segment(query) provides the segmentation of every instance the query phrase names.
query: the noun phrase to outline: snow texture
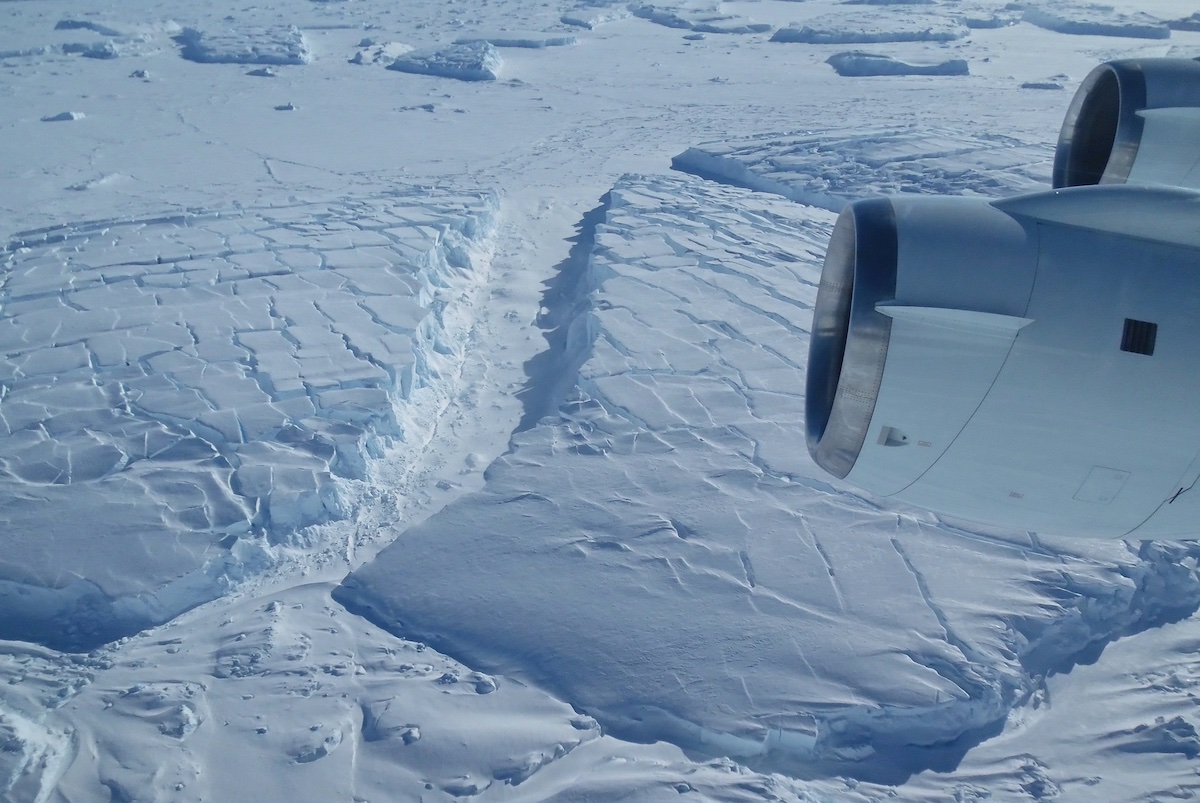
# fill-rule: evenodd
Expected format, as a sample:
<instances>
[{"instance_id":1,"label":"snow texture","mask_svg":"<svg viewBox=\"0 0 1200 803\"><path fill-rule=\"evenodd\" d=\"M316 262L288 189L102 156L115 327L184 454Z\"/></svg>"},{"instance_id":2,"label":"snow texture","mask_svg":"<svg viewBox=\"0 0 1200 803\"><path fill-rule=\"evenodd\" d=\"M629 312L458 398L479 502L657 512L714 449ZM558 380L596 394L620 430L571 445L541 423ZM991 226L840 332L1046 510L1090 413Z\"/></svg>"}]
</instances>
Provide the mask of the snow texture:
<instances>
[{"instance_id":1,"label":"snow texture","mask_svg":"<svg viewBox=\"0 0 1200 803\"><path fill-rule=\"evenodd\" d=\"M307 526L347 515L337 483L367 480L369 457L391 443L403 443L431 412L410 404L419 389L447 382L462 351L447 294L478 282L496 210L494 197L398 192L395 197L74 225L18 234L1 255L6 280L0 291L0 459L1 515L9 549L0 560L0 634L64 646L88 646L160 622L216 593L242 559L261 563L264 547L239 544L239 539L278 541ZM101 557L82 547L97 537L112 545ZM42 520L47 507L60 511L50 533Z\"/></svg>"},{"instance_id":2,"label":"snow texture","mask_svg":"<svg viewBox=\"0 0 1200 803\"><path fill-rule=\"evenodd\" d=\"M1149 39L1166 39L1170 37L1171 29L1167 22L1142 12L1128 13L1118 12L1112 5L1056 3L1052 6L1039 5L1025 9L1023 20L1043 28L1066 34L1104 36Z\"/></svg>"},{"instance_id":3,"label":"snow texture","mask_svg":"<svg viewBox=\"0 0 1200 803\"><path fill-rule=\"evenodd\" d=\"M229 29L216 32L204 31L193 28L185 28L175 39L182 46L181 55L186 59L202 63L258 64L283 65L300 65L309 63L312 59L308 43L303 33L292 25L267 28L245 28Z\"/></svg>"},{"instance_id":4,"label":"snow texture","mask_svg":"<svg viewBox=\"0 0 1200 803\"><path fill-rule=\"evenodd\" d=\"M241 603L226 612L196 611L155 633L134 637L119 654L64 655L32 646L0 642L0 676L12 681L0 689L0 788L13 801L42 800L54 790L68 800L157 799L187 802L244 799L246 784L293 775L303 779L303 791L291 793L303 801L361 799L414 800L486 795L485 799L609 800L634 787L676 796L687 789L696 799L751 802L758 800L811 801L791 781L760 776L727 760L695 765L669 745L646 747L623 744L604 734L595 720L526 686L477 672L418 643L394 638L329 603L327 586L310 585ZM89 732L89 750L75 750L70 723Z\"/></svg>"},{"instance_id":5,"label":"snow texture","mask_svg":"<svg viewBox=\"0 0 1200 803\"><path fill-rule=\"evenodd\" d=\"M396 59L387 69L410 73L451 78L467 81L490 81L498 79L504 61L495 45L485 41L476 41L468 44L457 44L437 50L424 50L411 52Z\"/></svg>"},{"instance_id":6,"label":"snow texture","mask_svg":"<svg viewBox=\"0 0 1200 803\"><path fill-rule=\"evenodd\" d=\"M854 51L835 54L826 60L840 75L853 77L874 76L924 75L960 76L969 74L968 61L961 59L953 59L934 64L910 64L886 55L868 53L860 51Z\"/></svg>"},{"instance_id":7,"label":"snow texture","mask_svg":"<svg viewBox=\"0 0 1200 803\"><path fill-rule=\"evenodd\" d=\"M703 756L730 756L762 770L821 776L847 774L875 782L902 783L917 771L950 768L1036 692L1045 674L1069 669L1082 655L1124 635L1188 615L1200 605L1199 546L1129 548L1109 541L1073 549L955 529L930 518L884 509L815 480L800 434L807 322L819 275L819 249L833 218L768 196L677 178L629 176L615 187L580 287L594 290L568 325L564 362L580 364L578 385L557 415L515 437L512 451L490 468L487 486L415 528L346 580L333 597L399 636L423 641L473 666L533 682L597 719L608 733L642 742L666 741Z\"/></svg>"},{"instance_id":8,"label":"snow texture","mask_svg":"<svg viewBox=\"0 0 1200 803\"><path fill-rule=\"evenodd\" d=\"M970 194L1001 197L1046 188L1053 154L1047 146L1035 147L1003 136L965 137L957 132L924 126L862 132L788 133L761 136L745 141L711 143L693 147L674 157L673 166L678 170L784 196L798 202L838 211L849 201L867 194L893 194L932 191L945 194Z\"/></svg>"}]
</instances>

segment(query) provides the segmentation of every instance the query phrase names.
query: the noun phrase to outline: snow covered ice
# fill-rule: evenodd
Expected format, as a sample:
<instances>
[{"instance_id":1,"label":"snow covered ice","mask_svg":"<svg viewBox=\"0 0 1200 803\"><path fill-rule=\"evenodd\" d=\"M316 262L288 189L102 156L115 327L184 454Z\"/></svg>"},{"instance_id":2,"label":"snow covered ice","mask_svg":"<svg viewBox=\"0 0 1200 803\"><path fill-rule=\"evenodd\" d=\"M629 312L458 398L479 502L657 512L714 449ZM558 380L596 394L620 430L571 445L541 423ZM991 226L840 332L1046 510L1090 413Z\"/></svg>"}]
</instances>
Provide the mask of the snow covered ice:
<instances>
[{"instance_id":1,"label":"snow covered ice","mask_svg":"<svg viewBox=\"0 0 1200 803\"><path fill-rule=\"evenodd\" d=\"M186 27L176 38L182 48L183 58L203 63L272 64L287 64L296 65L308 63L312 58L304 34L291 26L285 28L245 29L211 32Z\"/></svg>"},{"instance_id":2,"label":"snow covered ice","mask_svg":"<svg viewBox=\"0 0 1200 803\"><path fill-rule=\"evenodd\" d=\"M452 78L468 81L492 81L499 77L503 62L496 45L486 39L473 39L434 51L416 51L400 56L388 68L404 72Z\"/></svg>"},{"instance_id":3,"label":"snow covered ice","mask_svg":"<svg viewBox=\"0 0 1200 803\"><path fill-rule=\"evenodd\" d=\"M6 2L0 44L0 512L0 800L300 800L1117 801L1185 798L1197 792L1199 547L1187 544L1065 541L971 526L862 496L820 475L803 446L803 381L815 285L835 212L851 199L881 193L1015 194L1045 188L1068 93L1024 90L1053 84L1069 91L1102 58L1200 54L1200 34L1183 24L1197 9L1169 0L1114 5L746 0L389 3L378 0L194 5L134 0L103 10L69 0ZM917 75L903 65L967 65L966 75Z\"/></svg>"},{"instance_id":4,"label":"snow covered ice","mask_svg":"<svg viewBox=\"0 0 1200 803\"><path fill-rule=\"evenodd\" d=\"M1048 181L1052 154L1049 145L1039 146L1000 136L969 138L955 131L937 127L907 128L762 134L740 140L697 144L674 157L672 164L678 170L765 192L779 194L803 204L839 211L846 202L865 195L925 192L1003 196L1036 190Z\"/></svg>"},{"instance_id":5,"label":"snow covered ice","mask_svg":"<svg viewBox=\"0 0 1200 803\"><path fill-rule=\"evenodd\" d=\"M911 64L886 56L856 51L834 54L827 61L841 76L934 75L967 75L969 71L968 63L962 59L953 59L933 64Z\"/></svg>"},{"instance_id":6,"label":"snow covered ice","mask_svg":"<svg viewBox=\"0 0 1200 803\"><path fill-rule=\"evenodd\" d=\"M1055 31L1071 34L1164 39L1169 38L1170 30L1167 22L1145 13L1123 13L1108 5L1096 4L1069 4L1037 5L1025 9L1023 19L1028 22Z\"/></svg>"},{"instance_id":7,"label":"snow covered ice","mask_svg":"<svg viewBox=\"0 0 1200 803\"><path fill-rule=\"evenodd\" d=\"M18 234L6 249L0 320L5 392L3 409L4 521L11 548L3 562L4 635L70 647L88 647L172 617L200 599L147 599L181 575L204 570L238 538L265 533L274 540L345 513L334 479L367 480L369 454L432 423L405 409L415 390L444 381L456 360L450 298L477 283L496 208L490 196L432 197L425 194L192 215L141 221L107 221ZM94 586L106 608L120 598L128 610L96 612L95 632L75 632L83 618L62 629L56 604L44 598L31 610L17 600L29 582L52 587L64 571ZM138 532L138 546L95 554L85 547L97 538L115 541ZM49 533L40 525L47 505L72 512ZM76 604L78 593L71 584L58 593Z\"/></svg>"},{"instance_id":8,"label":"snow covered ice","mask_svg":"<svg viewBox=\"0 0 1200 803\"><path fill-rule=\"evenodd\" d=\"M772 41L786 43L819 44L841 44L920 41L945 42L961 39L967 35L968 27L927 13L918 15L900 14L892 11L879 13L860 12L852 17L844 14L813 20L800 27L790 26L778 29L772 37Z\"/></svg>"}]
</instances>

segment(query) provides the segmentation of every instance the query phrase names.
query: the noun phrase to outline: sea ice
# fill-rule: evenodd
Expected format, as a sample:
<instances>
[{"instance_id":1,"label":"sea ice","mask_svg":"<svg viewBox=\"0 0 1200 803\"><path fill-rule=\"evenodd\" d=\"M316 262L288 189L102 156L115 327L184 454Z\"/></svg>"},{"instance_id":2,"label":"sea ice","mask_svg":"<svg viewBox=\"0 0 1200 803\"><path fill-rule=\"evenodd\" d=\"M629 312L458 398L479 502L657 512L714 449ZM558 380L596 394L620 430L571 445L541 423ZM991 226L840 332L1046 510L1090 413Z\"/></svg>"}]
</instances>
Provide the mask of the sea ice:
<instances>
[{"instance_id":1,"label":"sea ice","mask_svg":"<svg viewBox=\"0 0 1200 803\"><path fill-rule=\"evenodd\" d=\"M514 48L537 49L552 47L572 46L578 44L578 37L570 34L530 33L505 32L500 34L463 36L455 40L455 44L469 44L488 43L498 48Z\"/></svg>"},{"instance_id":2,"label":"sea ice","mask_svg":"<svg viewBox=\"0 0 1200 803\"><path fill-rule=\"evenodd\" d=\"M959 22L948 20L943 16L922 12L903 13L898 11L868 13L860 12L827 16L781 28L770 39L775 42L813 44L855 44L893 42L945 42L961 39L969 35L969 28Z\"/></svg>"},{"instance_id":3,"label":"sea ice","mask_svg":"<svg viewBox=\"0 0 1200 803\"><path fill-rule=\"evenodd\" d=\"M441 293L458 286L465 304L482 264L475 252L491 231L496 202L490 196L397 194L378 199L165 217L159 220L86 223L19 235L0 255L7 278L0 292L0 373L5 403L0 411L1 517L10 546L0 564L0 591L13 618L0 617L0 635L84 646L171 617L213 590L185 592L182 600L135 604L127 617L112 613L95 631L82 611L150 593L205 564L205 553L228 536L284 538L305 526L345 515L334 478L366 480L368 453L416 435L422 417L401 412L421 388L445 386L463 352ZM78 602L77 620L39 632L68 599ZM99 538L112 543L101 555L71 545ZM53 534L40 520L48 506L59 511ZM16 601L21 593L39 599L42 612ZM82 580L55 592L63 573Z\"/></svg>"},{"instance_id":4,"label":"sea ice","mask_svg":"<svg viewBox=\"0 0 1200 803\"><path fill-rule=\"evenodd\" d=\"M7 710L0 710L0 787L17 778L14 800L37 800L37 789L54 787L67 799L104 800L117 788L134 800L138 789L163 789L159 798L191 802L244 799L248 782L257 790L294 790L295 779L303 779L302 801L443 799L475 789L486 800L611 800L626 796L622 790L643 787L676 795L685 787L699 801L749 801L767 796L782 803L807 803L798 783L756 774L727 761L693 765L672 745L626 745L604 734L596 721L528 686L478 673L417 643L394 638L329 602L327 585L307 584L281 594L242 601L231 609L198 610L162 630L134 637L115 656L67 656L0 641L0 676L21 681L3 686ZM74 750L72 738L86 738L89 750Z\"/></svg>"},{"instance_id":5,"label":"sea ice","mask_svg":"<svg viewBox=\"0 0 1200 803\"><path fill-rule=\"evenodd\" d=\"M770 24L755 22L745 18L720 13L719 6L710 11L699 10L686 6L658 6L650 4L630 4L630 11L636 16L667 27L685 29L707 33L721 33L740 34L769 32L774 27Z\"/></svg>"},{"instance_id":6,"label":"sea ice","mask_svg":"<svg viewBox=\"0 0 1200 803\"><path fill-rule=\"evenodd\" d=\"M349 61L354 64L377 64L390 65L398 58L412 52L415 48L404 43L392 42L377 43L370 39L363 39L358 46L358 50Z\"/></svg>"},{"instance_id":7,"label":"sea ice","mask_svg":"<svg viewBox=\"0 0 1200 803\"><path fill-rule=\"evenodd\" d=\"M884 129L873 131L766 134L743 141L710 143L692 147L674 158L673 165L676 169L759 190L780 194L799 202L838 211L850 200L870 195L921 192L1005 196L1047 188L1053 153L1047 145L1034 146L1003 136L973 137L957 131L925 127Z\"/></svg>"},{"instance_id":8,"label":"sea ice","mask_svg":"<svg viewBox=\"0 0 1200 803\"><path fill-rule=\"evenodd\" d=\"M952 76L969 75L968 61L962 59L954 59L932 64L911 64L886 55L867 53L860 51L853 51L835 54L826 60L841 76L867 76L931 75Z\"/></svg>"},{"instance_id":9,"label":"sea ice","mask_svg":"<svg viewBox=\"0 0 1200 803\"><path fill-rule=\"evenodd\" d=\"M411 73L452 78L468 81L489 81L498 79L504 61L497 48L489 42L478 41L468 44L457 44L437 50L414 51L397 58L387 69Z\"/></svg>"},{"instance_id":10,"label":"sea ice","mask_svg":"<svg viewBox=\"0 0 1200 803\"><path fill-rule=\"evenodd\" d=\"M1200 31L1200 12L1195 12L1187 17L1170 21L1168 24L1172 30L1189 31Z\"/></svg>"},{"instance_id":11,"label":"sea ice","mask_svg":"<svg viewBox=\"0 0 1200 803\"><path fill-rule=\"evenodd\" d=\"M41 117L41 122L56 122L75 121L83 119L87 116L83 112L66 111L58 114Z\"/></svg>"},{"instance_id":12,"label":"sea ice","mask_svg":"<svg viewBox=\"0 0 1200 803\"><path fill-rule=\"evenodd\" d=\"M560 21L565 24L592 30L602 25L631 17L631 13L624 5L616 3L585 3L561 15Z\"/></svg>"},{"instance_id":13,"label":"sea ice","mask_svg":"<svg viewBox=\"0 0 1200 803\"><path fill-rule=\"evenodd\" d=\"M125 32L109 25L89 20L82 20L65 18L58 21L55 26L55 30L88 30L105 36L114 37L122 36Z\"/></svg>"},{"instance_id":14,"label":"sea ice","mask_svg":"<svg viewBox=\"0 0 1200 803\"><path fill-rule=\"evenodd\" d=\"M267 28L232 28L218 32L204 31L193 28L185 28L174 38L182 46L181 55L186 59L202 63L297 65L310 63L312 57L307 41L303 33L293 26L279 26Z\"/></svg>"},{"instance_id":15,"label":"sea ice","mask_svg":"<svg viewBox=\"0 0 1200 803\"><path fill-rule=\"evenodd\" d=\"M1167 22L1142 12L1127 13L1119 11L1110 5L1057 3L1053 6L1036 5L1025 9L1023 19L1027 22L1049 30L1067 34L1107 36L1149 39L1168 39L1171 29Z\"/></svg>"}]
</instances>

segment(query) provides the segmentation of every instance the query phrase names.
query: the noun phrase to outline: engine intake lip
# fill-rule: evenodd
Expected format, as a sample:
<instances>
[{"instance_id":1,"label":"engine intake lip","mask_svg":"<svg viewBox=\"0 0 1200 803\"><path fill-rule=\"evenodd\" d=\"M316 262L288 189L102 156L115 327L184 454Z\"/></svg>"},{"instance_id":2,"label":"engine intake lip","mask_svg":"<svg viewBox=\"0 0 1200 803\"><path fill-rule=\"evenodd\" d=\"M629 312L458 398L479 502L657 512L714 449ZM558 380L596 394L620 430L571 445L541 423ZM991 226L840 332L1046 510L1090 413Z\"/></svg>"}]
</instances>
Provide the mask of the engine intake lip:
<instances>
[{"instance_id":1,"label":"engine intake lip","mask_svg":"<svg viewBox=\"0 0 1200 803\"><path fill-rule=\"evenodd\" d=\"M806 430L808 450L818 465L837 478L845 478L853 467L865 441L879 393L890 340L891 319L876 310L876 304L895 298L898 255L898 244L895 209L889 199L879 198L855 202L846 207L839 216L826 254L813 317L806 385Z\"/></svg>"},{"instance_id":2,"label":"engine intake lip","mask_svg":"<svg viewBox=\"0 0 1200 803\"><path fill-rule=\"evenodd\" d=\"M1085 77L1070 104L1058 140L1052 178L1054 188L1126 182L1136 159L1144 128L1144 121L1136 114L1147 107L1146 64L1139 59L1103 63Z\"/></svg>"}]
</instances>

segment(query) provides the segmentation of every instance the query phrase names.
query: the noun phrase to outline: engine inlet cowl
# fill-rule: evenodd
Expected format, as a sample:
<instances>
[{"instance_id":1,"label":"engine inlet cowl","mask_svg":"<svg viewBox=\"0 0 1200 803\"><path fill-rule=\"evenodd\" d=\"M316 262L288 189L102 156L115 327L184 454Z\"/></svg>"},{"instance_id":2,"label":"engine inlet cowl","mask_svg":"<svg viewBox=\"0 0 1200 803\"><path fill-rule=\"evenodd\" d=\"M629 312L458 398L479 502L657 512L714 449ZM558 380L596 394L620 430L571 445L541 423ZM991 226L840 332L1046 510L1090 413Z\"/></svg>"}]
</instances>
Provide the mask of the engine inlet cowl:
<instances>
[{"instance_id":1,"label":"engine inlet cowl","mask_svg":"<svg viewBox=\"0 0 1200 803\"><path fill-rule=\"evenodd\" d=\"M845 478L857 460L869 428L883 376L892 320L876 310L876 304L894 298L898 260L896 220L892 203L885 199L871 199L852 203L843 210L836 223L824 265L815 308L810 345L806 387L807 445L817 464L838 478Z\"/></svg>"}]
</instances>

